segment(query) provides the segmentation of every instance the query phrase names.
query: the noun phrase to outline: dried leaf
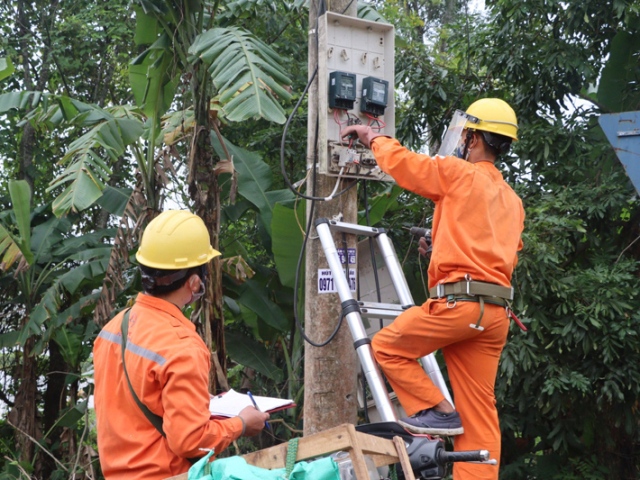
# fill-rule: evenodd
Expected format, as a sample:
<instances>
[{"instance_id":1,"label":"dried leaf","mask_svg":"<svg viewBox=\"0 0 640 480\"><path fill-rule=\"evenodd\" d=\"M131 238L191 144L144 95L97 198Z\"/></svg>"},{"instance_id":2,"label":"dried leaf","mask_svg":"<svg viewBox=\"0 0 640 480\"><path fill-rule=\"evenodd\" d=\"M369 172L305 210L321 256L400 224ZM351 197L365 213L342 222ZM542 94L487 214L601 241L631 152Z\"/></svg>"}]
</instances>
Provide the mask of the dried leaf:
<instances>
[{"instance_id":1,"label":"dried leaf","mask_svg":"<svg viewBox=\"0 0 640 480\"><path fill-rule=\"evenodd\" d=\"M224 159L226 160L220 160L216 165L214 169L214 174L217 176L223 173L228 173L233 175L235 170L234 171L234 167L233 160L228 160Z\"/></svg>"}]
</instances>

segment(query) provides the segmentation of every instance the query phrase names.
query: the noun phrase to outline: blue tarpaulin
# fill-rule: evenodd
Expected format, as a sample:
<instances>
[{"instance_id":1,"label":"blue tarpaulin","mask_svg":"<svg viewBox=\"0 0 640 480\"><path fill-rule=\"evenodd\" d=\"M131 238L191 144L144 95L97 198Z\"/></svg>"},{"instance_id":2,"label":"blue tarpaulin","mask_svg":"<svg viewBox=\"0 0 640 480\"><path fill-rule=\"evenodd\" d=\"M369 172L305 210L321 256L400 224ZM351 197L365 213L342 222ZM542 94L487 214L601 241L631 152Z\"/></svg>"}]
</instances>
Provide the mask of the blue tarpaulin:
<instances>
[{"instance_id":1,"label":"blue tarpaulin","mask_svg":"<svg viewBox=\"0 0 640 480\"><path fill-rule=\"evenodd\" d=\"M599 123L609 141L613 147L620 161L623 165L627 174L639 194L640 192L640 111L632 111L613 114L605 114L600 116Z\"/></svg>"}]
</instances>

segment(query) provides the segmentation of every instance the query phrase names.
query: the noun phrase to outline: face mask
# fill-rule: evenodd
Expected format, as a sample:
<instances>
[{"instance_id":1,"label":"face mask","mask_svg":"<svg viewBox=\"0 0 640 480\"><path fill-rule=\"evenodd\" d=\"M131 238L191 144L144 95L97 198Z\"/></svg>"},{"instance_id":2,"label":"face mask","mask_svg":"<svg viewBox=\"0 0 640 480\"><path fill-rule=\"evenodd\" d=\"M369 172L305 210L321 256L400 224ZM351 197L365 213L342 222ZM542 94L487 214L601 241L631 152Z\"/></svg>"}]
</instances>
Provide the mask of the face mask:
<instances>
[{"instance_id":1,"label":"face mask","mask_svg":"<svg viewBox=\"0 0 640 480\"><path fill-rule=\"evenodd\" d=\"M464 147L463 145L458 145L454 150L452 154L454 156L460 158L462 158Z\"/></svg>"},{"instance_id":2,"label":"face mask","mask_svg":"<svg viewBox=\"0 0 640 480\"><path fill-rule=\"evenodd\" d=\"M460 158L464 160L467 160L468 154L468 149L466 157L464 154L465 148L465 143L466 145L465 139L460 138L462 139L460 141L454 150L452 154L454 156Z\"/></svg>"}]
</instances>

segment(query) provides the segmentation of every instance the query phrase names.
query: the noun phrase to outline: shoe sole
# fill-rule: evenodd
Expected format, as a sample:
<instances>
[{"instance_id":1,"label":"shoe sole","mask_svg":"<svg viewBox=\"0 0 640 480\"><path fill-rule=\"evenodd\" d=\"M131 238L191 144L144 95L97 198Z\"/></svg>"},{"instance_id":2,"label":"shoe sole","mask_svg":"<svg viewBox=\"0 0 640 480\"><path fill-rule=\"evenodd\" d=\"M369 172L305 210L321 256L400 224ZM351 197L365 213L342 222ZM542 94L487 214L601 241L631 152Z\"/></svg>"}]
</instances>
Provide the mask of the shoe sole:
<instances>
[{"instance_id":1,"label":"shoe sole","mask_svg":"<svg viewBox=\"0 0 640 480\"><path fill-rule=\"evenodd\" d=\"M460 435L464 433L463 427L455 428L441 428L423 427L419 427L404 422L398 419L398 423L411 432L424 434L444 436L453 436Z\"/></svg>"}]
</instances>

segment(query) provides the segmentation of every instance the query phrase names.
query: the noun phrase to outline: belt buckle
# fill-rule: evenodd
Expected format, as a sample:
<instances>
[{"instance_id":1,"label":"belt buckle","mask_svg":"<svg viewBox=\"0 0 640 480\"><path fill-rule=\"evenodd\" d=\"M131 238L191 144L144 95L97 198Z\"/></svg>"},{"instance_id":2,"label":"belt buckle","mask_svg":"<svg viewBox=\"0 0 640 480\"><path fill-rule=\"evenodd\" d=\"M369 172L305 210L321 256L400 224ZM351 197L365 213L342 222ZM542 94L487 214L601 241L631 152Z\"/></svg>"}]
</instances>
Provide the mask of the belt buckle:
<instances>
[{"instance_id":1,"label":"belt buckle","mask_svg":"<svg viewBox=\"0 0 640 480\"><path fill-rule=\"evenodd\" d=\"M444 288L444 284L440 283L436 285L436 294L437 298L441 298L445 296Z\"/></svg>"},{"instance_id":2,"label":"belt buckle","mask_svg":"<svg viewBox=\"0 0 640 480\"><path fill-rule=\"evenodd\" d=\"M466 289L466 295L471 296L475 296L471 291L471 287L472 279L470 275L468 274L465 275Z\"/></svg>"}]
</instances>

